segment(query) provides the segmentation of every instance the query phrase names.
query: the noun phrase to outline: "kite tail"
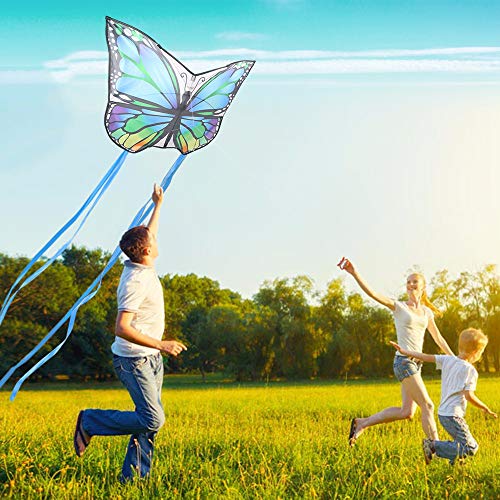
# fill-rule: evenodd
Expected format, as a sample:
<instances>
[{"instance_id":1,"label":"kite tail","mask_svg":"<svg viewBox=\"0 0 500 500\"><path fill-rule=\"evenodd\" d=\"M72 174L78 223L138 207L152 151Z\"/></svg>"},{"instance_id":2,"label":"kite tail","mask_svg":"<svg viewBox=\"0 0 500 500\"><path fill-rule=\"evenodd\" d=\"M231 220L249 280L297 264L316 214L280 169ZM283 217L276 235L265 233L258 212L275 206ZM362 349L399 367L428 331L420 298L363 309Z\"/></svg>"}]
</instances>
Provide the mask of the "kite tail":
<instances>
[{"instance_id":1,"label":"kite tail","mask_svg":"<svg viewBox=\"0 0 500 500\"><path fill-rule=\"evenodd\" d=\"M18 292L24 287L34 280L58 258L71 243L83 226L92 211L119 171L127 156L128 152L124 151L113 164L81 207L59 230L37 253L25 267L19 275L7 294L0 310L0 325L1 325L9 308ZM23 280L30 270L49 248L73 225L86 210L88 210L74 233L67 242L62 245L57 252L38 269Z\"/></svg>"},{"instance_id":2,"label":"kite tail","mask_svg":"<svg viewBox=\"0 0 500 500\"><path fill-rule=\"evenodd\" d=\"M120 248L117 246L105 267L93 282L68 311L65 315L39 343L34 349L8 371L0 381L0 389L17 369L31 359L43 346L59 329L65 323L69 320L65 338L51 351L40 360L18 380L14 387L9 400L13 401L25 380L40 367L57 354L71 334L78 309L84 304L92 299L98 292L101 286L103 278L117 261L121 253ZM129 226L129 229L143 223L153 209L153 203L149 199L138 212ZM180 154L161 182L161 186L165 192L171 182L174 175L187 155Z\"/></svg>"}]
</instances>

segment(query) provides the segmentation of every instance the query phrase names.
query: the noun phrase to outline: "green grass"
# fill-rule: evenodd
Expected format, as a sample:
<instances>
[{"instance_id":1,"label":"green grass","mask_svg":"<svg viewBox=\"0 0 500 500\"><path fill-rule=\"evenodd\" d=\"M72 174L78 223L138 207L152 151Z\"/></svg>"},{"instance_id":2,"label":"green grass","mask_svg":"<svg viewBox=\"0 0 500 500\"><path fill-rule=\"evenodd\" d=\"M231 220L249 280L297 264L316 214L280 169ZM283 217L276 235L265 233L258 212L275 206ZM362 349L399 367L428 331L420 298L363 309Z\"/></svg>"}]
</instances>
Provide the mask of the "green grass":
<instances>
[{"instance_id":1,"label":"green grass","mask_svg":"<svg viewBox=\"0 0 500 500\"><path fill-rule=\"evenodd\" d=\"M425 467L421 450L422 433L418 414L414 421L399 422L369 429L352 450L347 447L347 433L352 416L365 415L398 403L400 388L398 382L371 382L280 384L241 386L230 384L199 386L186 379L167 378L163 396L168 421L158 435L152 478L126 487L116 482L127 441L127 437L95 437L83 459L77 459L72 448L72 435L77 412L85 407L131 409L128 393L117 386L47 386L21 392L14 403L8 402L8 392L0 392L0 498L95 499L174 498L284 498L341 498L345 499L386 498L498 498L500 489L498 474L500 459L498 440L499 424L471 406L468 411L468 425L481 446L478 454L463 465L450 466L446 460L435 460ZM494 409L500 410L500 378L480 378L478 395ZM430 380L427 384L431 396L436 403L439 398L439 380Z\"/></svg>"}]
</instances>

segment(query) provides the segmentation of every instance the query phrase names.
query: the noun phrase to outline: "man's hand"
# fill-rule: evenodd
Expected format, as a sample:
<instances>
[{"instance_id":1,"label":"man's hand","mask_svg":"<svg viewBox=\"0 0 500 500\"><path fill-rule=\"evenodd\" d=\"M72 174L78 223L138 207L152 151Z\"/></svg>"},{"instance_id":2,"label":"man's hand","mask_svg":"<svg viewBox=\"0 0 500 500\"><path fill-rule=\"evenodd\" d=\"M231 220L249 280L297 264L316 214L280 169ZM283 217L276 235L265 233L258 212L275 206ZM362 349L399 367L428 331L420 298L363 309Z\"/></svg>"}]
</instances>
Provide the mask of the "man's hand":
<instances>
[{"instance_id":1,"label":"man's hand","mask_svg":"<svg viewBox=\"0 0 500 500\"><path fill-rule=\"evenodd\" d=\"M398 351L403 355L405 356L409 356L409 352L401 347L396 342L390 341L390 344Z\"/></svg>"},{"instance_id":2,"label":"man's hand","mask_svg":"<svg viewBox=\"0 0 500 500\"><path fill-rule=\"evenodd\" d=\"M155 183L152 195L152 200L155 206L160 206L163 202L163 191L162 187Z\"/></svg>"},{"instance_id":3,"label":"man's hand","mask_svg":"<svg viewBox=\"0 0 500 500\"><path fill-rule=\"evenodd\" d=\"M160 342L160 351L167 354L172 354L170 355L176 356L182 352L183 351L188 350L186 346L180 342L174 340L168 341L170 340L164 340Z\"/></svg>"},{"instance_id":4,"label":"man's hand","mask_svg":"<svg viewBox=\"0 0 500 500\"><path fill-rule=\"evenodd\" d=\"M152 199L154 206L153 211L147 226L152 234L157 238L158 232L159 222L160 208L163 202L163 188L155 183L153 188Z\"/></svg>"}]
</instances>

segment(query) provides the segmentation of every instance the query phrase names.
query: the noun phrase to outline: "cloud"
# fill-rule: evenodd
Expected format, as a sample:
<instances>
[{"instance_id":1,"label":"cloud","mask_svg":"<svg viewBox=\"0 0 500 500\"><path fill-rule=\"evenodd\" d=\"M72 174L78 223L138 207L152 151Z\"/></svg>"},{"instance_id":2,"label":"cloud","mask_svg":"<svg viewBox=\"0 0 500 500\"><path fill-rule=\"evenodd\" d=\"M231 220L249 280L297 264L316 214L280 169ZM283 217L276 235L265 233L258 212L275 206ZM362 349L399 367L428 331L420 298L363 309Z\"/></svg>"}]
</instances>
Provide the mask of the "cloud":
<instances>
[{"instance_id":1,"label":"cloud","mask_svg":"<svg viewBox=\"0 0 500 500\"><path fill-rule=\"evenodd\" d=\"M50 71L51 76L54 81L60 83L66 83L78 77L85 78L94 77L107 74L108 68L108 56L107 52L101 51L78 51L60 59L47 61L43 65L46 70Z\"/></svg>"},{"instance_id":2,"label":"cloud","mask_svg":"<svg viewBox=\"0 0 500 500\"><path fill-rule=\"evenodd\" d=\"M190 58L207 58L224 56L233 57L242 57L253 58L259 60L289 60L298 59L302 60L331 59L338 58L345 59L368 58L382 59L398 57L413 58L424 57L447 56L490 56L496 54L500 54L500 47L460 47L458 48L416 49L417 50L403 49L373 50L361 51L341 51L307 50L269 51L244 48L228 49L221 49L209 51L181 51L176 53L176 56Z\"/></svg>"},{"instance_id":3,"label":"cloud","mask_svg":"<svg viewBox=\"0 0 500 500\"><path fill-rule=\"evenodd\" d=\"M173 54L180 59L194 72L200 72L225 65L232 60L243 59L253 59L258 61L252 73L263 75L275 75L284 78L289 75L344 75L404 73L440 74L444 73L467 74L500 74L500 47L452 47L409 50L401 49L357 51L333 51L311 50L271 51L242 48L213 50L209 51L177 51ZM66 83L77 79L104 78L108 70L108 57L105 51L78 51L59 59L46 61L42 67L31 70L11 68L0 72L0 83L38 83L42 81L50 81L58 83Z\"/></svg>"},{"instance_id":4,"label":"cloud","mask_svg":"<svg viewBox=\"0 0 500 500\"><path fill-rule=\"evenodd\" d=\"M257 41L266 39L268 36L260 33L241 32L235 31L228 32L222 32L215 35L215 39L220 39L228 41L237 41L248 40Z\"/></svg>"},{"instance_id":5,"label":"cloud","mask_svg":"<svg viewBox=\"0 0 500 500\"><path fill-rule=\"evenodd\" d=\"M42 69L8 69L0 70L0 85L32 84L38 84L49 83L54 81L49 71L45 71Z\"/></svg>"}]
</instances>

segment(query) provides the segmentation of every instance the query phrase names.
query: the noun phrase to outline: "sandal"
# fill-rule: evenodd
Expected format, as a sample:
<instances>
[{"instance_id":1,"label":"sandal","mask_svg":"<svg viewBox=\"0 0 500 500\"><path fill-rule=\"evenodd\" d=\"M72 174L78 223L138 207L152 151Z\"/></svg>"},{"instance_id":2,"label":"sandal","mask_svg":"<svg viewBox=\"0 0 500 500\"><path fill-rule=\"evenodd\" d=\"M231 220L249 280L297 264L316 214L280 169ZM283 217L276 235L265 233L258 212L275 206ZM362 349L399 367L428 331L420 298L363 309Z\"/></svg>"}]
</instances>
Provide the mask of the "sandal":
<instances>
[{"instance_id":1,"label":"sandal","mask_svg":"<svg viewBox=\"0 0 500 500\"><path fill-rule=\"evenodd\" d=\"M351 423L349 435L349 439L348 439L350 448L351 447L353 447L356 441L356 435L355 437L356 431L356 420L354 417L351 421Z\"/></svg>"},{"instance_id":2,"label":"sandal","mask_svg":"<svg viewBox=\"0 0 500 500\"><path fill-rule=\"evenodd\" d=\"M86 435L82 425L83 409L78 415L74 436L73 443L74 441L74 448L77 456L80 457L83 455L86 449L90 442L90 436L87 440Z\"/></svg>"}]
</instances>

